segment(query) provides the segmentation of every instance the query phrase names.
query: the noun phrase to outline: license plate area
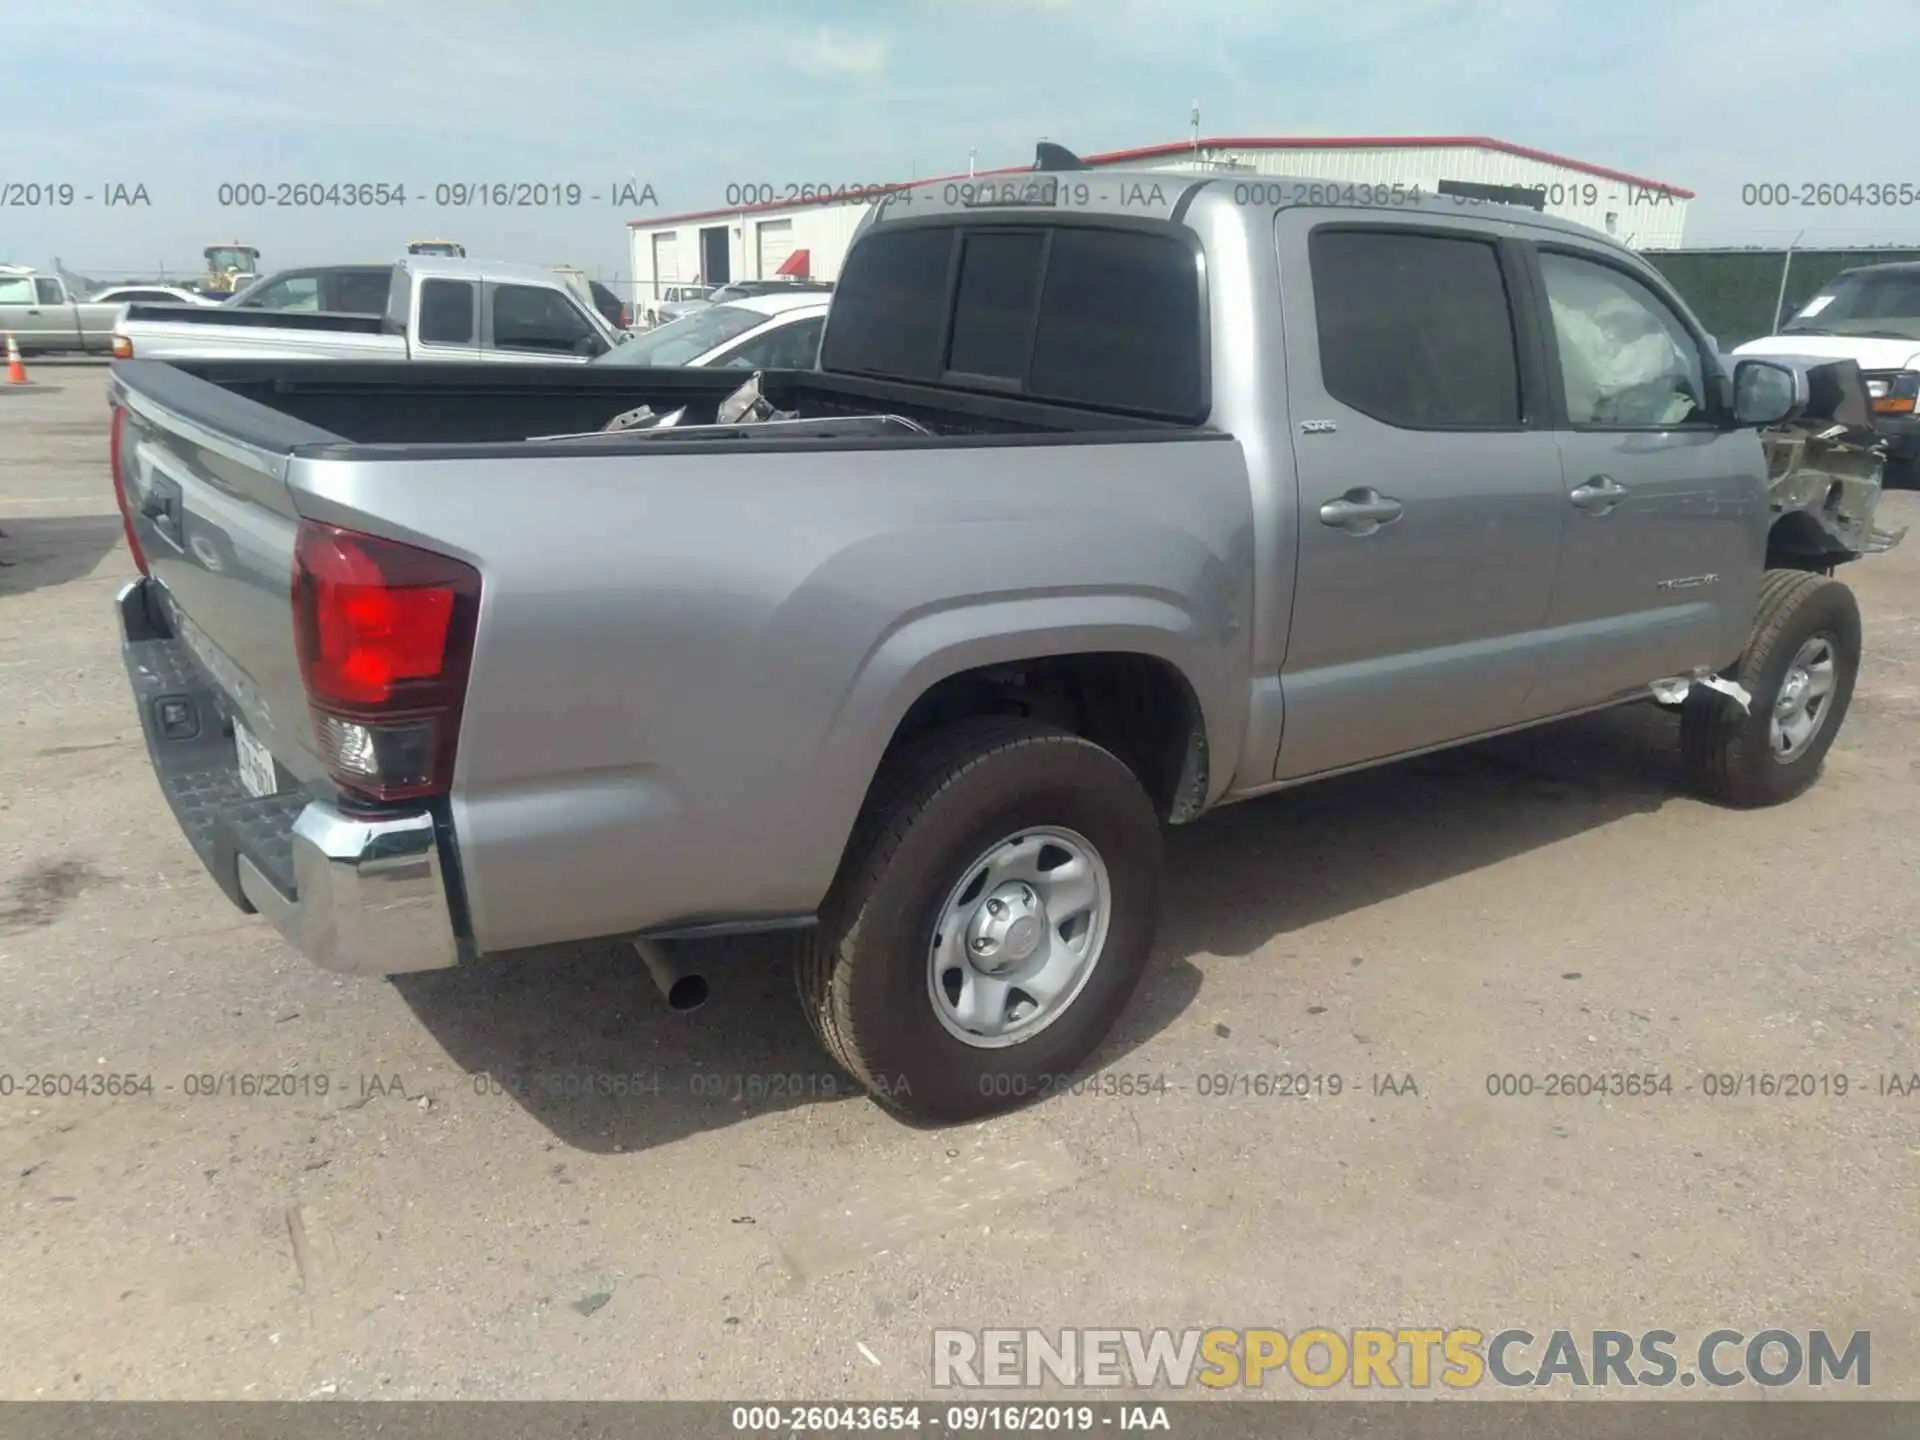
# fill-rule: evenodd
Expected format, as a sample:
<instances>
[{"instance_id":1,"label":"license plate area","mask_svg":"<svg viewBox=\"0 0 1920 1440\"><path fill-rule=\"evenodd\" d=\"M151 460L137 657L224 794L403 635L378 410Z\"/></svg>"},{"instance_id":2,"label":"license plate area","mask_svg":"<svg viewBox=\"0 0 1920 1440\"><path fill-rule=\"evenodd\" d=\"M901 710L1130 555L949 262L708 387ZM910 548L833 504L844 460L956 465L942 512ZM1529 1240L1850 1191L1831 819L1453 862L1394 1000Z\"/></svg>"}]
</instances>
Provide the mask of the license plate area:
<instances>
[{"instance_id":1,"label":"license plate area","mask_svg":"<svg viewBox=\"0 0 1920 1440\"><path fill-rule=\"evenodd\" d=\"M248 794L255 798L264 798L278 792L279 788L276 763L267 747L236 719L233 728L240 783Z\"/></svg>"}]
</instances>

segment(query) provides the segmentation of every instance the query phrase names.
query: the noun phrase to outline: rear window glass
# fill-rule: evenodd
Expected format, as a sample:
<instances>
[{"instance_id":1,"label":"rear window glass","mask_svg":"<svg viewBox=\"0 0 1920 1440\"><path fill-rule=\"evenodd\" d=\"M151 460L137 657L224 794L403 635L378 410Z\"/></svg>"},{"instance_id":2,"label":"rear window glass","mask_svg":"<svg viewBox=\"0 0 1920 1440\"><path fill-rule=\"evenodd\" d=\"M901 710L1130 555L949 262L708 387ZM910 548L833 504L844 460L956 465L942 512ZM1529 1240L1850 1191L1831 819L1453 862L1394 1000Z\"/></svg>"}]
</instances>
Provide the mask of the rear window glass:
<instances>
[{"instance_id":1,"label":"rear window glass","mask_svg":"<svg viewBox=\"0 0 1920 1440\"><path fill-rule=\"evenodd\" d=\"M949 371L1018 382L1026 375L1033 328L1034 303L1039 289L1041 256L1046 238L1040 232L971 234L964 238L948 366Z\"/></svg>"},{"instance_id":2,"label":"rear window glass","mask_svg":"<svg viewBox=\"0 0 1920 1440\"><path fill-rule=\"evenodd\" d=\"M1198 419L1206 402L1201 277L1194 251L1173 235L1092 227L1031 225L1019 228L918 227L869 235L855 250L834 298L820 363L823 369L964 386L985 379L1036 399L1107 409ZM962 232L959 265L951 266L955 228ZM951 314L951 331L943 357L940 334Z\"/></svg>"},{"instance_id":3,"label":"rear window glass","mask_svg":"<svg viewBox=\"0 0 1920 1440\"><path fill-rule=\"evenodd\" d=\"M348 272L335 277L334 309L342 313L379 315L385 312L392 280L391 271L382 270L373 272Z\"/></svg>"},{"instance_id":4,"label":"rear window glass","mask_svg":"<svg viewBox=\"0 0 1920 1440\"><path fill-rule=\"evenodd\" d=\"M1091 406L1183 415L1198 414L1204 399L1199 277L1194 252L1173 237L1117 231L1063 228L1055 233L1035 344L1030 390L1034 395Z\"/></svg>"},{"instance_id":5,"label":"rear window glass","mask_svg":"<svg viewBox=\"0 0 1920 1440\"><path fill-rule=\"evenodd\" d=\"M868 236L858 246L834 297L821 358L822 368L929 382L938 378L952 233L948 228L887 230Z\"/></svg>"}]
</instances>

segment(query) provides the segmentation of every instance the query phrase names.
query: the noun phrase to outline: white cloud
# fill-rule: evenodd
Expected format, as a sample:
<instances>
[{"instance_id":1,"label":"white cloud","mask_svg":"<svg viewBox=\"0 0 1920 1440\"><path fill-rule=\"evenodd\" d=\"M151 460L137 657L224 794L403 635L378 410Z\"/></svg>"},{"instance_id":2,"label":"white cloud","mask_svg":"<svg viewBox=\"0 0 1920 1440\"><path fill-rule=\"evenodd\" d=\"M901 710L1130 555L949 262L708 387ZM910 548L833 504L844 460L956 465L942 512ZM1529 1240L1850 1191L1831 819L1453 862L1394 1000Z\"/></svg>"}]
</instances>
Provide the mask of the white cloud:
<instances>
[{"instance_id":1,"label":"white cloud","mask_svg":"<svg viewBox=\"0 0 1920 1440\"><path fill-rule=\"evenodd\" d=\"M796 67L806 73L819 76L876 75L885 69L889 51L887 39L876 36L854 36L828 31L819 31L794 43L789 50L789 56Z\"/></svg>"}]
</instances>

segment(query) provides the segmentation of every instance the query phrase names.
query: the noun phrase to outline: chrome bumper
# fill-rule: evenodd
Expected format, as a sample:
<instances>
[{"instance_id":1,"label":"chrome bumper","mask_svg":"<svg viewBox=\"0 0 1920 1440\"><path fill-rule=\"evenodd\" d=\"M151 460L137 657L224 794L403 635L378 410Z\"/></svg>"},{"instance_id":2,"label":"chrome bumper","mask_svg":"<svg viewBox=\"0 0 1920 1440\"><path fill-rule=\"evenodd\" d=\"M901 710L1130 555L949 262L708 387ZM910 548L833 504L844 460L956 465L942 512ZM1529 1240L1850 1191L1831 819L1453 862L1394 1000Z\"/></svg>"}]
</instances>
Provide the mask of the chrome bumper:
<instances>
[{"instance_id":1,"label":"chrome bumper","mask_svg":"<svg viewBox=\"0 0 1920 1440\"><path fill-rule=\"evenodd\" d=\"M171 633L158 605L149 603L146 579L123 586L115 600L122 632L122 652L156 779L185 835L222 891L241 909L260 913L306 958L329 971L362 975L399 974L454 966L462 953L453 923L449 884L434 817L426 811L354 816L297 789L259 799L240 784L232 737L233 702L183 641ZM158 718L164 700L172 726L164 729Z\"/></svg>"},{"instance_id":2,"label":"chrome bumper","mask_svg":"<svg viewBox=\"0 0 1920 1440\"><path fill-rule=\"evenodd\" d=\"M371 820L348 816L329 805L312 801L300 813L291 832L296 895L288 898L243 852L237 859L240 888L252 906L313 963L331 971L365 975L396 974L451 967L459 959L433 818L425 813Z\"/></svg>"}]
</instances>

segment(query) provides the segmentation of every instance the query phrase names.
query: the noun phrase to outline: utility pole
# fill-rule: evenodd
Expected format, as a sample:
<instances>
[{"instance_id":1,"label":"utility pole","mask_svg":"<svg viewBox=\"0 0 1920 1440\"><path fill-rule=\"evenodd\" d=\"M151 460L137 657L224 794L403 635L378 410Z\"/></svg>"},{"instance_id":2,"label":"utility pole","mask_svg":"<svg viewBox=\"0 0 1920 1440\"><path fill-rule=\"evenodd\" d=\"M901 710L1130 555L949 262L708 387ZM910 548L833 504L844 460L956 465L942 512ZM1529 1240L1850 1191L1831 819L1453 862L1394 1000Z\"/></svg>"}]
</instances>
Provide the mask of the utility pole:
<instances>
[{"instance_id":1,"label":"utility pole","mask_svg":"<svg viewBox=\"0 0 1920 1440\"><path fill-rule=\"evenodd\" d=\"M1769 322L1769 333L1777 331L1780 325L1794 251L1804 234L1803 229L1798 232L1787 248L1783 261L1783 266L1772 318Z\"/></svg>"}]
</instances>

